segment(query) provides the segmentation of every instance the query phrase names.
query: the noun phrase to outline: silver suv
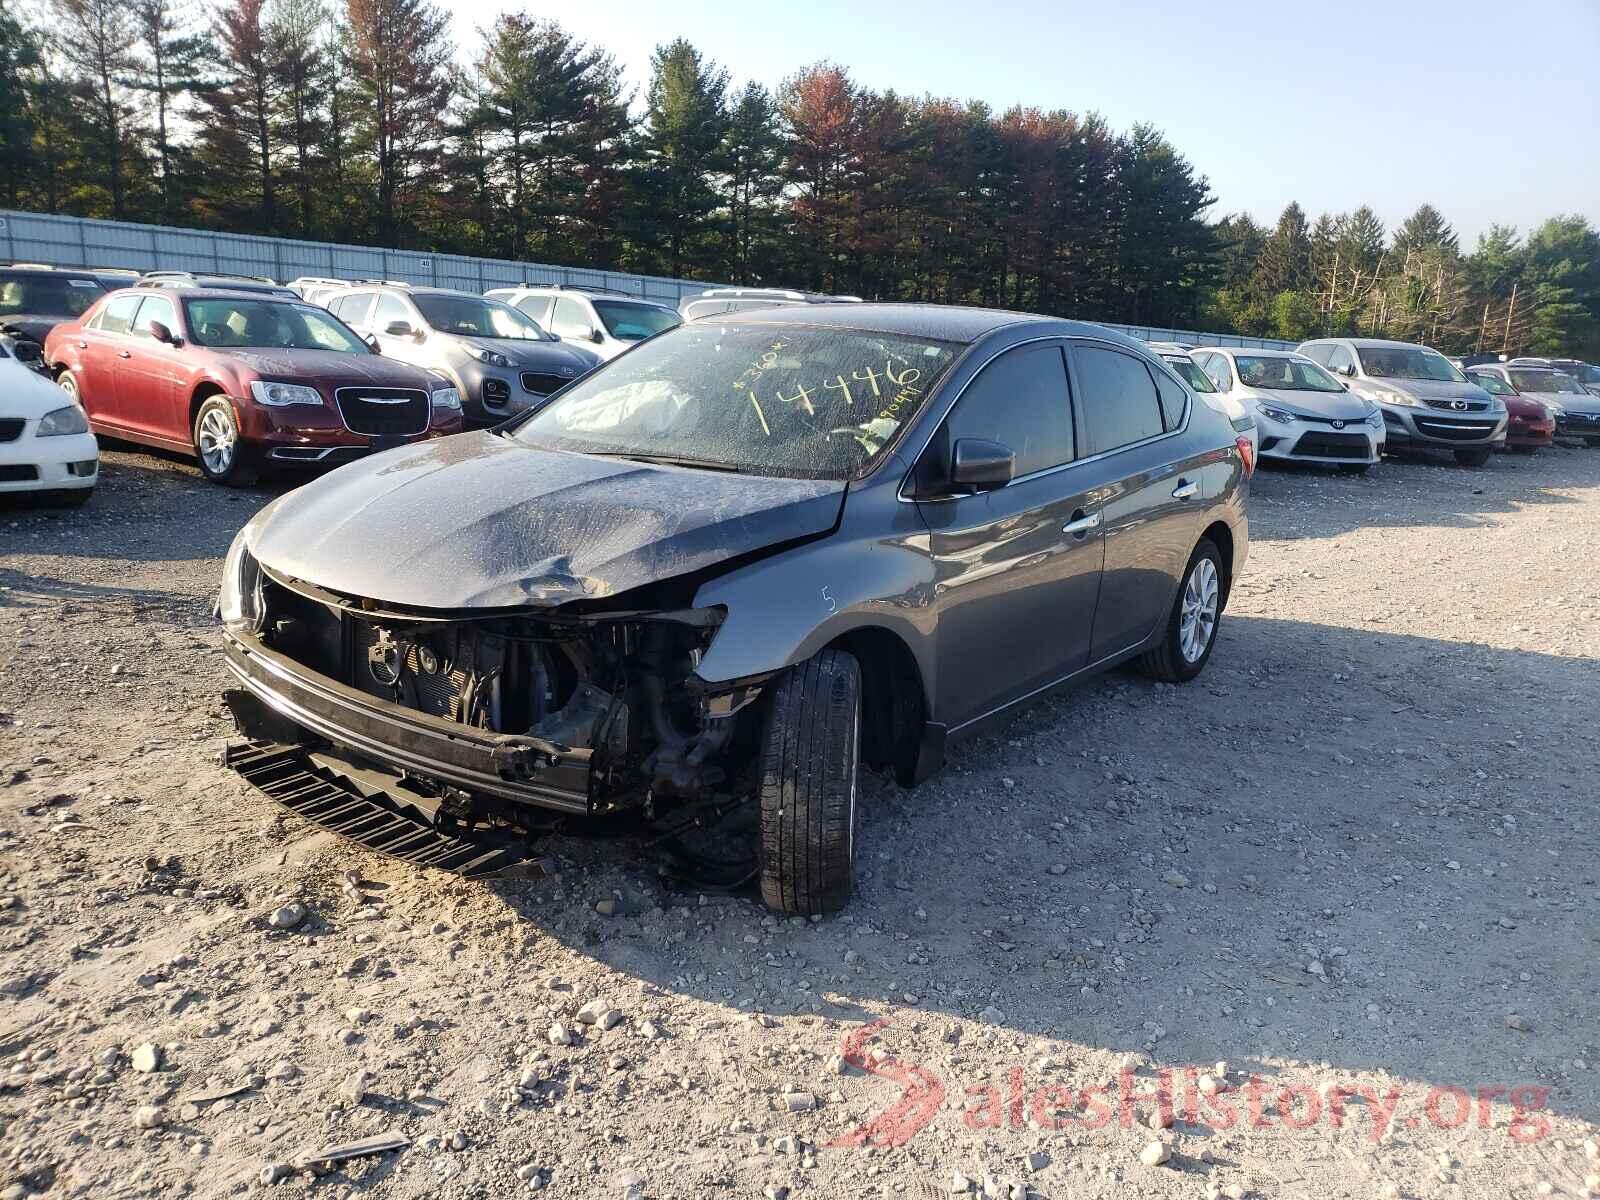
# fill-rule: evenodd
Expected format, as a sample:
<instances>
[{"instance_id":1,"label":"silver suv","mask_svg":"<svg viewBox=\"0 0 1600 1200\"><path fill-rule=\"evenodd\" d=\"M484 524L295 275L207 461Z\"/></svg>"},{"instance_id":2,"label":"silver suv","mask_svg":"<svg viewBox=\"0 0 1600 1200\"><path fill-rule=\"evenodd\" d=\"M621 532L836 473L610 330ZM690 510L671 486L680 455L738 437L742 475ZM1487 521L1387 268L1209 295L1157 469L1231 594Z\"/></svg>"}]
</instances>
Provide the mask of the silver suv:
<instances>
[{"instance_id":1,"label":"silver suv","mask_svg":"<svg viewBox=\"0 0 1600 1200\"><path fill-rule=\"evenodd\" d=\"M451 380L461 395L466 422L477 425L495 424L541 403L545 397L586 373L601 360L593 352L562 344L513 307L470 293L444 289L389 284L356 287L329 300L328 309L372 342L384 355L434 371Z\"/></svg>"},{"instance_id":2,"label":"silver suv","mask_svg":"<svg viewBox=\"0 0 1600 1200\"><path fill-rule=\"evenodd\" d=\"M610 360L637 343L682 323L676 309L608 289L568 286L502 288L485 292L485 296L514 306L560 340L598 355L603 360Z\"/></svg>"},{"instance_id":3,"label":"silver suv","mask_svg":"<svg viewBox=\"0 0 1600 1200\"><path fill-rule=\"evenodd\" d=\"M1505 440L1509 414L1501 401L1470 381L1442 355L1429 347L1396 341L1342 338L1302 342L1297 351L1346 381L1350 392L1376 403L1383 412L1387 450L1426 448L1451 451L1461 465L1482 466Z\"/></svg>"}]
</instances>

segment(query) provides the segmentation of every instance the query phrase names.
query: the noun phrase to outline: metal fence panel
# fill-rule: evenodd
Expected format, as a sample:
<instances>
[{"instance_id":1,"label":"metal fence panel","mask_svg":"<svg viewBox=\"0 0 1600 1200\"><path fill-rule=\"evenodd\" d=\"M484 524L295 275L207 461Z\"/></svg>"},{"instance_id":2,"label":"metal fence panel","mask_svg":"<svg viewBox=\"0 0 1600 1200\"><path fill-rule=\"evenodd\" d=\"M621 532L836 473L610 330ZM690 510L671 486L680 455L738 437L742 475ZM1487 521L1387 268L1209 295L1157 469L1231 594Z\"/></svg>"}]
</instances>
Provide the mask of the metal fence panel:
<instances>
[{"instance_id":1,"label":"metal fence panel","mask_svg":"<svg viewBox=\"0 0 1600 1200\"><path fill-rule=\"evenodd\" d=\"M382 279L480 292L498 286L572 284L609 288L675 307L684 296L724 284L574 267L315 242L0 210L0 260L95 268L180 269L266 276L283 282L302 276L350 279ZM1292 349L1296 343L1270 338L1104 323L1107 327L1144 341L1170 341L1209 345Z\"/></svg>"}]
</instances>

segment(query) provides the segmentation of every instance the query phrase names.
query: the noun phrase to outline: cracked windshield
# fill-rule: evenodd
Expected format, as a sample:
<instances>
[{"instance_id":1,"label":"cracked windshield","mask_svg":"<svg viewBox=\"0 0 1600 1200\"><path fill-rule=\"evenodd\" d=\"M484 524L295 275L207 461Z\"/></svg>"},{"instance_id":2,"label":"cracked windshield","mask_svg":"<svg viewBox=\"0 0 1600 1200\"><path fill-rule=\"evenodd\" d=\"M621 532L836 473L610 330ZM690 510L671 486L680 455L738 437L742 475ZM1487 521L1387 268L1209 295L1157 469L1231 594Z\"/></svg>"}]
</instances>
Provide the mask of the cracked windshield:
<instances>
[{"instance_id":1,"label":"cracked windshield","mask_svg":"<svg viewBox=\"0 0 1600 1200\"><path fill-rule=\"evenodd\" d=\"M952 360L957 348L949 343L851 330L784 325L733 327L686 327L645 343L574 387L515 432L521 442L546 448L757 474L823 479L850 478L872 463L914 413Z\"/></svg>"}]
</instances>

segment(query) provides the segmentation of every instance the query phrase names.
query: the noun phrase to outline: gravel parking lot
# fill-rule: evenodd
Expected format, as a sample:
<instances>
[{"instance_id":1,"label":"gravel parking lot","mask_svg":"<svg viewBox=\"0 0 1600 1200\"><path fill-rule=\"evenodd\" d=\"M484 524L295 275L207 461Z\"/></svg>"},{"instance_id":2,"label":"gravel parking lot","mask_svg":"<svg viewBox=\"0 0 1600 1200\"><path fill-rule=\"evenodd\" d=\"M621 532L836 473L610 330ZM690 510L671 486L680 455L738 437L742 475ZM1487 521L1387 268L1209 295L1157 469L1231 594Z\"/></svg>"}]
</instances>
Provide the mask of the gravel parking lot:
<instances>
[{"instance_id":1,"label":"gravel parking lot","mask_svg":"<svg viewBox=\"0 0 1600 1200\"><path fill-rule=\"evenodd\" d=\"M1594 779L1600 736L1600 451L1557 449L1473 469L1388 461L1367 478L1267 469L1254 483L1252 556L1205 675L1181 689L1120 672L1023 710L999 736L961 747L944 773L913 792L875 781L865 805L859 892L845 914L818 922L780 921L749 899L667 892L650 860L617 839L554 842L555 878L470 884L357 851L284 816L215 763L229 735L211 598L229 538L271 491L225 492L175 458L109 451L98 493L84 511L0 507L0 1196L482 1196L934 1196L1527 1197L1600 1191L1600 827ZM411 1144L316 1172L287 1170L305 1151L394 1131Z\"/></svg>"}]
</instances>

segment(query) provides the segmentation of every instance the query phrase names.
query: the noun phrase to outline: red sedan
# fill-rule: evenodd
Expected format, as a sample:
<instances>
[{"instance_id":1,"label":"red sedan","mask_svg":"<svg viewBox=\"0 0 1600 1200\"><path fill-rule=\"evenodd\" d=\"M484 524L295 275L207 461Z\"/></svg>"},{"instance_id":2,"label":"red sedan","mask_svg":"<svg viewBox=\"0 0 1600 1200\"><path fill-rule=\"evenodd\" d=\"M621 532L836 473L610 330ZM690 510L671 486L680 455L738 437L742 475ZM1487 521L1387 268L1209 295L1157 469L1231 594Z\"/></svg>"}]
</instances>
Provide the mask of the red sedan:
<instances>
[{"instance_id":1,"label":"red sedan","mask_svg":"<svg viewBox=\"0 0 1600 1200\"><path fill-rule=\"evenodd\" d=\"M1555 417L1549 408L1538 399L1521 395L1511 381L1506 368L1496 364L1470 369L1466 372L1471 381L1502 400L1508 412L1506 447L1518 453L1531 454L1540 448L1552 446L1557 427Z\"/></svg>"},{"instance_id":2,"label":"red sedan","mask_svg":"<svg viewBox=\"0 0 1600 1200\"><path fill-rule=\"evenodd\" d=\"M382 357L330 312L299 300L216 289L131 288L107 295L75 321L56 325L45 342L45 359L63 389L80 401L96 434L197 454L202 473L215 482L238 486L254 482L263 467L332 465L392 446L462 430L460 396L446 380L420 368Z\"/></svg>"}]
</instances>

